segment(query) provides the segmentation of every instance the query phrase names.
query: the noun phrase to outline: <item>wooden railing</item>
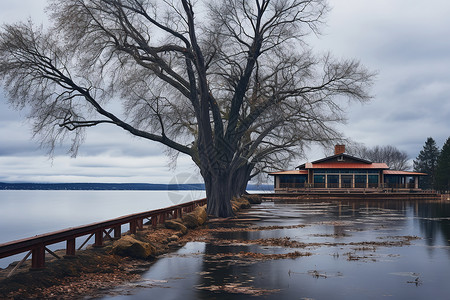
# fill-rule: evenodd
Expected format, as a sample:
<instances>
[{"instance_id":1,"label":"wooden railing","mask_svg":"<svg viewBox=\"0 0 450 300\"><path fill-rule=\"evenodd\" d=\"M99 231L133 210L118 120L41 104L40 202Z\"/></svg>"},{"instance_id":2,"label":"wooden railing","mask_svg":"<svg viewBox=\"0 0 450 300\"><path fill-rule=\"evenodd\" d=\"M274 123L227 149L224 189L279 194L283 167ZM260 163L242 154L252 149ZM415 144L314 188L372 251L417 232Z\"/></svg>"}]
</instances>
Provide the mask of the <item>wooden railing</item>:
<instances>
[{"instance_id":1,"label":"wooden railing","mask_svg":"<svg viewBox=\"0 0 450 300\"><path fill-rule=\"evenodd\" d=\"M28 251L28 253L16 267L11 271L11 275L31 254L32 258L32 269L41 269L45 268L45 251L58 258L60 258L46 246L66 241L66 256L70 257L76 254L75 238L90 235L86 240L77 250L81 250L92 237L95 236L93 247L102 247L105 238L118 239L121 237L121 226L128 223L130 228L130 233L134 234L139 230L143 229L144 219L148 219L154 228L159 223L164 223L166 219L181 217L183 213L189 212L193 210L198 206L206 205L206 198L169 207L135 214L128 215L105 221L39 235L32 237L0 244L0 259Z\"/></svg>"},{"instance_id":2,"label":"wooden railing","mask_svg":"<svg viewBox=\"0 0 450 300\"><path fill-rule=\"evenodd\" d=\"M400 184L396 183L385 183L385 187L388 188L402 188L411 189L415 188L415 184L413 183Z\"/></svg>"},{"instance_id":3,"label":"wooden railing","mask_svg":"<svg viewBox=\"0 0 450 300\"><path fill-rule=\"evenodd\" d=\"M375 183L341 183L339 186L339 183L327 183L327 185L324 183L280 183L279 189L299 189L310 188L314 189L317 188L321 189L326 188L334 188L332 189L340 188L344 189L355 188L385 188L406 189L415 189L415 183L399 184L395 184L387 183L383 184Z\"/></svg>"}]
</instances>

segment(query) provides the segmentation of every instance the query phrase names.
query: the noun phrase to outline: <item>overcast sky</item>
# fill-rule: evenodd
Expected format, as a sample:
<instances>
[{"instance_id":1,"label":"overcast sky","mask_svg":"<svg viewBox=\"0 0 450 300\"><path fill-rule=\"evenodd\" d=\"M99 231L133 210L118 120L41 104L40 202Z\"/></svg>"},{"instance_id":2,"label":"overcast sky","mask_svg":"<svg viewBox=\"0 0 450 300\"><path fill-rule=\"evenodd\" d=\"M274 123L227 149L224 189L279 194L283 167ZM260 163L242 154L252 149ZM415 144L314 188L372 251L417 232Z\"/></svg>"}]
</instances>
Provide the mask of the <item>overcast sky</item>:
<instances>
[{"instance_id":1,"label":"overcast sky","mask_svg":"<svg viewBox=\"0 0 450 300\"><path fill-rule=\"evenodd\" d=\"M356 104L348 109L348 123L340 127L347 137L371 147L377 145L392 145L407 152L411 159L416 157L427 137L432 136L440 147L450 135L450 22L450 2L445 0L412 1L408 0L330 0L331 11L327 18L327 25L322 28L323 35L318 38L311 38L311 44L319 51L329 50L337 57L358 59L371 70L378 72L372 91L374 98L369 104ZM198 173L188 157L180 156L177 169L169 168L169 160L164 154L164 148L155 143L134 138L118 129L105 126L88 131L87 139L76 159L60 152L51 160L46 154L46 149L40 149L37 141L31 139L31 126L24 120L25 112L12 111L0 89L0 181L73 182L141 182L164 183L179 181L199 181ZM0 0L0 23L8 23L31 18L38 23L47 22L44 10L46 0ZM308 161L321 158L324 153L320 150L308 152ZM193 178L188 178L192 172Z\"/></svg>"}]
</instances>

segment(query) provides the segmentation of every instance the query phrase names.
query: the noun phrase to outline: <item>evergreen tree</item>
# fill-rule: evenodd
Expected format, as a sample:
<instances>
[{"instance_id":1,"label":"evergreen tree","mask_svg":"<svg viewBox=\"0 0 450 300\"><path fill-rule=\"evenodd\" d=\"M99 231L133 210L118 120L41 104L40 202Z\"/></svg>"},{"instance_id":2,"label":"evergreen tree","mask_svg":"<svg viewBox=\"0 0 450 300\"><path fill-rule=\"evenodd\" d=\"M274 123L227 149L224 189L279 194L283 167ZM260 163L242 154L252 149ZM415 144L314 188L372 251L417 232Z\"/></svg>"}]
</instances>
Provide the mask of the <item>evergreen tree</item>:
<instances>
[{"instance_id":1,"label":"evergreen tree","mask_svg":"<svg viewBox=\"0 0 450 300\"><path fill-rule=\"evenodd\" d=\"M435 178L436 180L436 189L442 192L448 192L450 189L450 136L445 143L439 156L437 165Z\"/></svg>"},{"instance_id":2,"label":"evergreen tree","mask_svg":"<svg viewBox=\"0 0 450 300\"><path fill-rule=\"evenodd\" d=\"M420 177L419 180L419 187L423 189L430 189L434 187L435 183L435 175L437 164L438 159L440 153L435 141L431 136L426 140L425 144L414 162L414 171L428 174L428 176Z\"/></svg>"}]
</instances>

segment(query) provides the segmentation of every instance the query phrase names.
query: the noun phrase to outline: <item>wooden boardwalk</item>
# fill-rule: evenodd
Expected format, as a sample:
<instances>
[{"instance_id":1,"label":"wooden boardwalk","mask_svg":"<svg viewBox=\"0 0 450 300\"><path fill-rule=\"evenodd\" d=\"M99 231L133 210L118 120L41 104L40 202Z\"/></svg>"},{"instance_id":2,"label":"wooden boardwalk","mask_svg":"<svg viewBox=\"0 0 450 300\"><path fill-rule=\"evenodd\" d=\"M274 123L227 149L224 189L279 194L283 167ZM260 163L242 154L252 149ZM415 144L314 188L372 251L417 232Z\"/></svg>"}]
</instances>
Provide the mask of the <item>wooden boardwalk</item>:
<instances>
[{"instance_id":1,"label":"wooden boardwalk","mask_svg":"<svg viewBox=\"0 0 450 300\"><path fill-rule=\"evenodd\" d=\"M310 201L317 200L391 200L450 200L449 195L443 195L433 192L428 192L424 191L415 193L405 192L391 192L387 191L379 192L355 191L347 190L334 191L328 190L330 191L310 191L280 192L265 194L260 194L263 200L263 201L284 200Z\"/></svg>"},{"instance_id":2,"label":"wooden boardwalk","mask_svg":"<svg viewBox=\"0 0 450 300\"><path fill-rule=\"evenodd\" d=\"M9 276L32 255L32 269L41 269L45 268L45 254L47 252L59 259L61 258L46 246L66 241L66 258L72 257L76 254L76 250L80 251L93 236L95 239L93 247L103 247L105 239L115 240L120 238L122 234L122 225L129 224L129 233L134 234L139 230L143 229L145 219L149 220L151 226L156 227L158 223L163 224L165 220L179 218L185 213L191 212L198 206L205 205L207 202L206 198L189 202L173 206L140 213L132 214L109 220L66 229L0 244L0 259L24 252L29 252L16 267L10 272ZM75 239L83 236L89 236L77 250L75 246Z\"/></svg>"}]
</instances>

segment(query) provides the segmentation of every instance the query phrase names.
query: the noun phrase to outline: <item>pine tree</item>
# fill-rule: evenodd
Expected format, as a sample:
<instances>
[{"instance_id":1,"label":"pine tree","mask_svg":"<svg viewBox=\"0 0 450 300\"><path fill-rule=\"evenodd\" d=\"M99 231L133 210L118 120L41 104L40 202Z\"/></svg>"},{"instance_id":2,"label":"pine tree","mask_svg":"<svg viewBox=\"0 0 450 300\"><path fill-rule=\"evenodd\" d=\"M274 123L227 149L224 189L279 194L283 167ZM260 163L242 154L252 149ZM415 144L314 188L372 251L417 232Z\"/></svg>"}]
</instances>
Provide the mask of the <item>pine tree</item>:
<instances>
[{"instance_id":1,"label":"pine tree","mask_svg":"<svg viewBox=\"0 0 450 300\"><path fill-rule=\"evenodd\" d=\"M440 153L435 141L431 136L426 140L425 144L414 162L414 171L428 174L428 176L424 176L419 178L419 187L423 189L432 189L435 185L435 174L438 160Z\"/></svg>"},{"instance_id":2,"label":"pine tree","mask_svg":"<svg viewBox=\"0 0 450 300\"><path fill-rule=\"evenodd\" d=\"M448 192L450 189L450 136L443 146L442 150L439 156L436 171L436 189L442 192Z\"/></svg>"}]
</instances>

